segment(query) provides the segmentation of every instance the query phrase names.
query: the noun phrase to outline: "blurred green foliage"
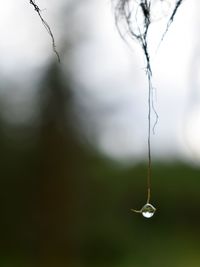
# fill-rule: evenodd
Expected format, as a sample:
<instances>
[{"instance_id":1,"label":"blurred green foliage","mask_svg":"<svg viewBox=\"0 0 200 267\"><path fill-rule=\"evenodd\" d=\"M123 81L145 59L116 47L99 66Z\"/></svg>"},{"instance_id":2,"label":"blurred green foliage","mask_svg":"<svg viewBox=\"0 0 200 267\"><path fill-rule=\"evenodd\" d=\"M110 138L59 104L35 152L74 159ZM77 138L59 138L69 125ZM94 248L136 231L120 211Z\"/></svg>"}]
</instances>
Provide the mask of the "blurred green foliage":
<instances>
[{"instance_id":1,"label":"blurred green foliage","mask_svg":"<svg viewBox=\"0 0 200 267\"><path fill-rule=\"evenodd\" d=\"M63 83L60 72L56 66L51 66L41 84L38 122L34 126L9 128L5 131L5 126L3 120L0 125L0 168L1 172L0 189L1 218L0 223L0 241L1 249L0 266L18 267L29 266L112 267L140 267L147 266L151 267L169 266L184 267L188 266L197 267L200 263L199 249L200 199L199 189L200 185L199 170L178 161L172 164L158 163L153 163L152 198L152 203L158 209L153 219L146 219L139 215L131 212L129 208L140 208L145 204L146 196L146 163L127 168L121 167L97 154L94 149L86 145L81 144L72 126L73 122L68 108L70 101L72 89L69 84ZM12 131L13 138L8 134Z\"/></svg>"}]
</instances>

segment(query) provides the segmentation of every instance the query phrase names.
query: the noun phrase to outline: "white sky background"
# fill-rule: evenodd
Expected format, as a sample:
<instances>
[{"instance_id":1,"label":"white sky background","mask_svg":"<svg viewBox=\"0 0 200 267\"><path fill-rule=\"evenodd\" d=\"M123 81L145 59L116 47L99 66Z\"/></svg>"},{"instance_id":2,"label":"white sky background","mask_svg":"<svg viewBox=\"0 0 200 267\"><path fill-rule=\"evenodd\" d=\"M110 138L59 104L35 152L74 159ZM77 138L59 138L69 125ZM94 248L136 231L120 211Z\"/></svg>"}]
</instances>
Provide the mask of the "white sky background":
<instances>
[{"instance_id":1,"label":"white sky background","mask_svg":"<svg viewBox=\"0 0 200 267\"><path fill-rule=\"evenodd\" d=\"M87 113L87 117L79 118L86 127L85 133L100 150L110 157L119 160L129 160L135 162L146 156L147 144L147 83L144 69L145 63L141 50L134 42L131 51L120 38L115 28L111 5L109 0L94 0L84 4L76 11L81 19L76 21L77 26L72 24L70 28L82 27L85 31L84 42L77 43L70 55L74 83L78 88L75 93L77 110L84 109ZM154 159L172 159L176 157L199 163L200 159L200 44L199 30L200 22L198 11L200 7L198 0L185 0L159 50L155 54L155 49L159 41L161 31L163 26L161 21L155 22L152 28L151 42L152 50L153 83L156 89L157 99L155 104L159 117L156 133L152 138L152 151ZM32 108L34 104L34 85L38 80L41 72L54 56L51 50L51 41L42 24L27 0L8 0L3 3L0 13L0 32L1 36L0 51L0 77L4 84L15 83L19 85L11 92L6 91L6 86L2 86L1 92L5 95L10 108L5 113L6 118L14 122L29 118L36 108ZM41 9L46 9L42 13L53 30L59 49L60 40L68 38L67 28L62 28L62 16L58 16L67 0L38 0L37 3ZM67 62L64 59L63 66L64 73Z\"/></svg>"}]
</instances>

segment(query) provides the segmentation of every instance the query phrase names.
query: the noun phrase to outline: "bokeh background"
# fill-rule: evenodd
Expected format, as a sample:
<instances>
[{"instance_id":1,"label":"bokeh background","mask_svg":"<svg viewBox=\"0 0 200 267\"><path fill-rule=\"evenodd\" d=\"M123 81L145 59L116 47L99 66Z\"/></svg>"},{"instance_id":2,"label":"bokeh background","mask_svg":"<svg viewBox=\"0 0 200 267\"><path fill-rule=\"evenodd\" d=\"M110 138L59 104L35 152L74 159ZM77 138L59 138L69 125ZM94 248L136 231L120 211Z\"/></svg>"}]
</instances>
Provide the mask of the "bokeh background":
<instances>
[{"instance_id":1,"label":"bokeh background","mask_svg":"<svg viewBox=\"0 0 200 267\"><path fill-rule=\"evenodd\" d=\"M105 0L38 0L37 3L54 34L61 59L60 65L51 49L51 41L33 8L27 0L8 0L3 2L0 12L0 168L0 252L0 267L17 267L40 266L59 267L63 266L76 267L161 267L198 267L200 263L199 225L200 221L200 80L199 0L184 1L164 41L156 52L164 26L165 20L155 19L149 40L151 49L156 108L159 115L159 120L155 134L152 138L153 172L152 181L152 203L157 209L155 216L150 220L131 212L130 208L141 208L146 200L147 145L147 83L144 70L145 62L142 52L136 43L132 43L130 48L120 38L115 26L111 1Z\"/></svg>"}]
</instances>

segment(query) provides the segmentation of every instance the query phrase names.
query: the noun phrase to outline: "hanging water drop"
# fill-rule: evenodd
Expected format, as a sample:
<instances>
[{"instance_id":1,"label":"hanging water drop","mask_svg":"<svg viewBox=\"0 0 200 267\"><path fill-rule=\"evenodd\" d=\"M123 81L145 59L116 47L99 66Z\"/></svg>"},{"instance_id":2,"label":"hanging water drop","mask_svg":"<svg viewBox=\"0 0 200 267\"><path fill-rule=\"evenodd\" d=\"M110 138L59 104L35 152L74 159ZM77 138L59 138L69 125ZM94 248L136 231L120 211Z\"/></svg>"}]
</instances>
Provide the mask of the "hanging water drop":
<instances>
[{"instance_id":1,"label":"hanging water drop","mask_svg":"<svg viewBox=\"0 0 200 267\"><path fill-rule=\"evenodd\" d=\"M141 210L136 210L132 209L130 210L137 213L141 213L143 216L143 217L147 218L151 218L154 214L156 210L156 208L152 205L148 203L144 205Z\"/></svg>"},{"instance_id":2,"label":"hanging water drop","mask_svg":"<svg viewBox=\"0 0 200 267\"><path fill-rule=\"evenodd\" d=\"M148 203L146 204L145 204L141 210L141 212L143 216L143 217L147 218L151 218L154 214L156 210L155 207Z\"/></svg>"}]
</instances>

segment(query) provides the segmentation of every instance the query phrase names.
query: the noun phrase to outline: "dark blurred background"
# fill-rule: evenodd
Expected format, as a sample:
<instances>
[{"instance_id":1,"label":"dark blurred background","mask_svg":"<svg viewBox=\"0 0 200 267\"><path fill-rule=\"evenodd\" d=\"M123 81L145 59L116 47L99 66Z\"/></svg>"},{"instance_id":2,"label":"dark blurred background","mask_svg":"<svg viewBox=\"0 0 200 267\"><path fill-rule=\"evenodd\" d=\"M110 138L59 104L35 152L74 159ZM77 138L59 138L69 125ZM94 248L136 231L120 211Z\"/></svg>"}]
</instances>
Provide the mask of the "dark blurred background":
<instances>
[{"instance_id":1,"label":"dark blurred background","mask_svg":"<svg viewBox=\"0 0 200 267\"><path fill-rule=\"evenodd\" d=\"M161 125L153 139L154 144L160 144L160 149L153 150L152 203L157 209L155 216L150 219L145 219L139 214L131 212L131 208L140 209L146 202L146 129L145 98L144 102L144 117L141 115L137 95L132 95L133 103L125 102L130 98L125 87L130 87L134 91L132 81L120 84L115 83L117 76L113 74L109 80L105 75L99 76L87 66L88 57L84 48L90 35L99 33L86 31L83 22L88 26L91 20L84 20L92 11L92 18L96 16L95 10L99 6L88 1L84 2L86 6L81 5L79 1L69 2L59 1L56 5L52 0L44 13L57 36L57 45L61 58L61 65L57 62L51 50L50 41L40 22L32 9L21 1L20 8L13 3L13 13L18 21L22 11L29 14L30 20L24 29L36 23L41 35L42 48L39 44L40 38L35 39L34 33L31 41L34 45L26 48L14 45L22 36L3 37L11 46L5 45L8 57L1 63L0 106L0 236L0 267L11 267L47 266L52 267L145 267L169 267L198 267L200 263L199 225L200 221L200 181L198 137L196 143L191 143L184 133L182 138L178 133L175 138L170 132L159 139L159 135L167 129L173 128L173 120L165 121L162 129L162 124L165 117L160 119ZM112 130L108 139L102 146L100 140L104 130L109 128L104 125L108 125ZM177 143L181 139L187 143L187 153L178 146L170 150L170 145ZM125 104L135 107L127 110L132 120L126 120L126 112L119 112ZM193 87L198 88L198 77L192 72ZM80 74L75 63L79 54L79 66L86 71ZM119 120L124 116L123 124L117 124L115 114L119 114ZM81 81L81 75L90 77L88 83ZM128 146L126 137L136 140ZM8 14L5 20L10 18L10 4L7 8ZM78 51L80 44L84 47L80 56ZM112 13L108 5L104 5L112 17ZM175 86L179 87L178 81L173 81ZM193 106L187 109L187 117ZM34 39L41 50L35 47ZM182 130L187 131L184 127L177 126ZM99 72L105 67L99 66ZM108 80L109 86L104 88ZM25 53L23 49L31 50ZM14 57L12 62L10 54ZM23 37L28 42L29 38ZM123 90L118 89L123 85Z\"/></svg>"}]
</instances>

